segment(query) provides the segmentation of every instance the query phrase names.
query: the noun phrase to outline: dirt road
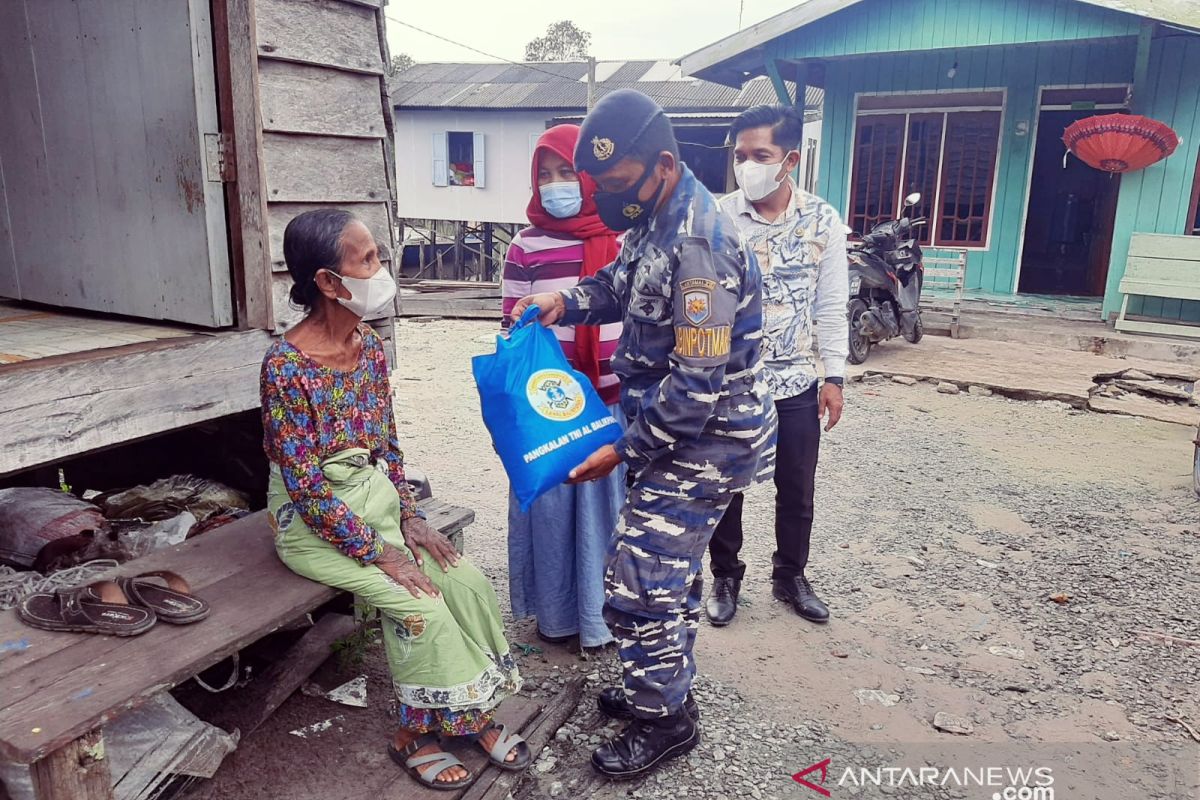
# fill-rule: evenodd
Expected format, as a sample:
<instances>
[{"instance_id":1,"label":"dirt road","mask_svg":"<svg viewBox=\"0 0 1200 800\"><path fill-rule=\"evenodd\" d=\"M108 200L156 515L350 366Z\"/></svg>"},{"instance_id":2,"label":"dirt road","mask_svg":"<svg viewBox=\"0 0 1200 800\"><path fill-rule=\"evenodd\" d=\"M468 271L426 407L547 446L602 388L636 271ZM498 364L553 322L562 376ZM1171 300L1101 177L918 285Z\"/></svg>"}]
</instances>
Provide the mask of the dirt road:
<instances>
[{"instance_id":1,"label":"dirt road","mask_svg":"<svg viewBox=\"0 0 1200 800\"><path fill-rule=\"evenodd\" d=\"M594 798L819 797L790 775L830 758L824 783L819 769L802 777L836 796L993 797L993 783L963 787L962 776L924 775L926 785L862 786L845 770L895 765L1051 765L1058 797L1195 797L1200 749L1184 725L1200 728L1200 648L1185 641L1200 639L1200 504L1190 488L1193 431L1179 425L1077 411L1061 404L938 393L931 384L902 385L878 378L848 387L845 420L823 440L810 579L832 608L833 620L821 628L803 622L769 597L772 489L758 486L748 498L745 601L733 626L701 631L697 647L705 743L688 758L642 783L610 784L597 780L586 763L591 748L608 735L589 694L518 796ZM482 323L405 321L399 326L401 353L396 375L401 441L409 460L430 474L438 496L473 507L479 517L468 533L467 552L492 577L506 603L505 547L506 480L481 423L468 357L491 350L491 326ZM302 741L286 731L343 711L320 700L295 697L264 730L249 739L202 796L229 798L357 797L392 778L383 750L385 676L378 662L371 667L373 709L348 713L338 729ZM523 658L535 695L553 692L565 674L589 674L592 691L615 676L613 658L588 661L557 651ZM513 641L533 642L528 622L511 626ZM271 782L255 776L264 760L279 762Z\"/></svg>"}]
</instances>

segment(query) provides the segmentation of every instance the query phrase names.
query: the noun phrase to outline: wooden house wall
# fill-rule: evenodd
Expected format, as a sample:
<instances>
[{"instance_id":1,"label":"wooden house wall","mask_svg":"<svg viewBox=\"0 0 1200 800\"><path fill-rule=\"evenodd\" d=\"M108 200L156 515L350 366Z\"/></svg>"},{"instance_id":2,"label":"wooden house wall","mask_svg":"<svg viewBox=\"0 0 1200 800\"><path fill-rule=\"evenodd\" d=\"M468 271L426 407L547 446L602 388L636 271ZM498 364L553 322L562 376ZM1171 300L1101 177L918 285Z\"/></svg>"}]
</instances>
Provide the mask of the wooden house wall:
<instances>
[{"instance_id":1,"label":"wooden house wall","mask_svg":"<svg viewBox=\"0 0 1200 800\"><path fill-rule=\"evenodd\" d=\"M1152 45L1148 76L1149 89L1143 113L1172 127L1183 141L1174 154L1149 168L1122 176L1104 311L1106 315L1119 310L1122 297L1117 289L1125 268L1131 237L1134 232L1182 235L1186 233L1192 188L1200 157L1200 36L1170 35L1154 41ZM1128 313L1200 324L1200 302L1154 298L1131 297Z\"/></svg>"},{"instance_id":2,"label":"wooden house wall","mask_svg":"<svg viewBox=\"0 0 1200 800\"><path fill-rule=\"evenodd\" d=\"M1004 88L1006 96L988 248L968 252L967 286L972 289L1006 294L1015 291L1016 268L1022 240L1040 89L1044 85L1123 84L1132 80L1137 41L1126 39L1097 42L1010 46L878 55L826 62L826 85L818 192L845 215L849 213L849 190L857 94L862 93L903 93ZM1018 135L1018 122L1029 123L1028 133ZM947 74L957 61L958 67L954 79Z\"/></svg>"},{"instance_id":3,"label":"wooden house wall","mask_svg":"<svg viewBox=\"0 0 1200 800\"><path fill-rule=\"evenodd\" d=\"M301 313L287 301L291 282L283 260L282 239L286 224L301 211L321 207L341 207L360 217L383 243L394 251L392 117L385 76L387 57L382 0L255 0L256 33L274 314L277 327L286 327L299 319ZM390 325L379 328L391 340Z\"/></svg>"},{"instance_id":4,"label":"wooden house wall","mask_svg":"<svg viewBox=\"0 0 1200 800\"><path fill-rule=\"evenodd\" d=\"M901 52L912 55L915 51L1113 38L1139 35L1140 18L1115 12L1071 0L875 0L860 3L819 20L783 38L783 47L775 51L775 58L804 59Z\"/></svg>"}]
</instances>

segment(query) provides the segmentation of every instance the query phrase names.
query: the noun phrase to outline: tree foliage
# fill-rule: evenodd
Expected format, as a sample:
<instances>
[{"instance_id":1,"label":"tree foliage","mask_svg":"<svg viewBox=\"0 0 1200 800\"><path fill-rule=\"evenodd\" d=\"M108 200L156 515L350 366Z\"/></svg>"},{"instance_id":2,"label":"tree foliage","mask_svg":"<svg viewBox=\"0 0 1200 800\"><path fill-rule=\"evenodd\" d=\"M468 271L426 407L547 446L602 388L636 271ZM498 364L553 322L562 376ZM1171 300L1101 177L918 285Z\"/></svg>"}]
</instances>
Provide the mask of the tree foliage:
<instances>
[{"instance_id":1,"label":"tree foliage","mask_svg":"<svg viewBox=\"0 0 1200 800\"><path fill-rule=\"evenodd\" d=\"M413 58L406 54L399 54L392 57L389 65L388 74L393 77L403 71L413 66L415 62Z\"/></svg>"},{"instance_id":2,"label":"tree foliage","mask_svg":"<svg viewBox=\"0 0 1200 800\"><path fill-rule=\"evenodd\" d=\"M545 35L535 38L526 45L525 61L574 61L586 59L590 48L591 34L581 29L569 20L562 20L549 26Z\"/></svg>"}]
</instances>

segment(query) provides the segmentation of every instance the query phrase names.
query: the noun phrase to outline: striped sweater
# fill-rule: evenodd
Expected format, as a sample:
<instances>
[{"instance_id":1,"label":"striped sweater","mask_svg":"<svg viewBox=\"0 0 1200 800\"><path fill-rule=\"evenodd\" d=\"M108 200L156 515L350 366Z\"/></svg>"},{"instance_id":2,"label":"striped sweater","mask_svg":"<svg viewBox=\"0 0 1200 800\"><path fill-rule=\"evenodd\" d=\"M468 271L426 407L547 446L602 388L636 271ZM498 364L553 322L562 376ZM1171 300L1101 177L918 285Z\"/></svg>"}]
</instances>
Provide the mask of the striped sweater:
<instances>
[{"instance_id":1,"label":"striped sweater","mask_svg":"<svg viewBox=\"0 0 1200 800\"><path fill-rule=\"evenodd\" d=\"M518 300L530 294L557 291L574 287L580 279L584 249L582 241L568 235L530 227L517 234L507 252L502 285L502 306L505 328L511 323L511 312ZM609 405L619 402L619 379L612 371L610 362L621 334L621 323L600 325L600 380L597 388L603 401ZM575 328L568 326L552 326L567 358L578 369L575 350Z\"/></svg>"}]
</instances>

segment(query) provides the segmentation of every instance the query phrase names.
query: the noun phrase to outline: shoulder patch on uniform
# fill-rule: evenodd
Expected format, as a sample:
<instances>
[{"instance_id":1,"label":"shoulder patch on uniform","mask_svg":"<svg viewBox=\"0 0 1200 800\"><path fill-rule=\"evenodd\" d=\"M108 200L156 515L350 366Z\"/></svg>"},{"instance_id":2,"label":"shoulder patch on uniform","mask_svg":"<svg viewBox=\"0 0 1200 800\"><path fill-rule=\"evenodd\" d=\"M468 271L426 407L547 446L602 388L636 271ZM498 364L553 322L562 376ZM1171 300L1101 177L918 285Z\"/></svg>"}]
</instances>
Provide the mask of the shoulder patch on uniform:
<instances>
[{"instance_id":1,"label":"shoulder patch on uniform","mask_svg":"<svg viewBox=\"0 0 1200 800\"><path fill-rule=\"evenodd\" d=\"M682 293L685 306L684 317L691 324L698 327L703 325L712 316L712 294L717 285L715 280L704 278L693 278L680 281L679 287Z\"/></svg>"},{"instance_id":2,"label":"shoulder patch on uniform","mask_svg":"<svg viewBox=\"0 0 1200 800\"><path fill-rule=\"evenodd\" d=\"M686 326L676 326L675 331L676 343L675 352L680 356L687 359L714 359L728 356L731 351L731 326L723 326L704 328Z\"/></svg>"}]
</instances>

